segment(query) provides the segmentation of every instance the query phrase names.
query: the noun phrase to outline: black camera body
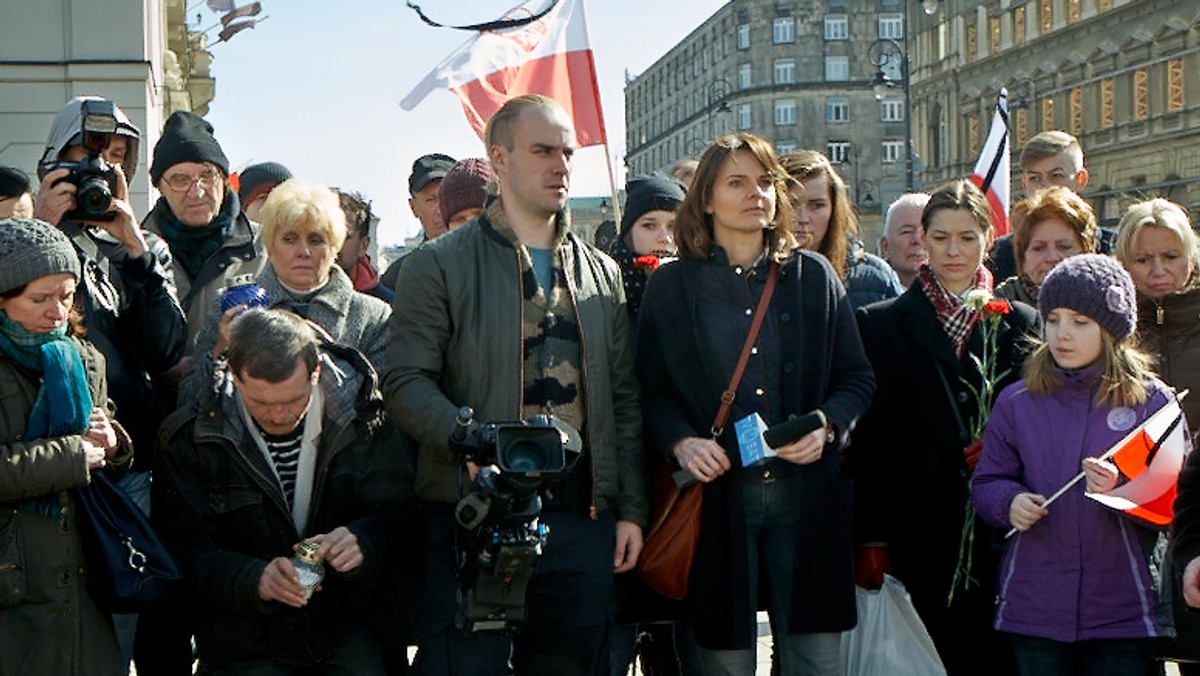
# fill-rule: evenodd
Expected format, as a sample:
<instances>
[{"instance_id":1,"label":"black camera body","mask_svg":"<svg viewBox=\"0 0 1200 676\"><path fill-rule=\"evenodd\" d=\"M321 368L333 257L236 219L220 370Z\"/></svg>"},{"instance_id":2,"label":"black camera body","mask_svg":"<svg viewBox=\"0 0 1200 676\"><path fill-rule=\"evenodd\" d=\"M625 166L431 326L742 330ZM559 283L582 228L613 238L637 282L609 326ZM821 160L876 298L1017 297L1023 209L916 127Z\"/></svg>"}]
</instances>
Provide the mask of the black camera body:
<instances>
[{"instance_id":1,"label":"black camera body","mask_svg":"<svg viewBox=\"0 0 1200 676\"><path fill-rule=\"evenodd\" d=\"M565 474L578 458L582 444L578 432L565 422L548 416L536 416L526 422L475 424L471 408L463 407L450 440L451 450L461 459L481 466L471 487L455 507L455 518L460 527L458 554L459 606L456 624L467 632L516 631L525 623L525 591L537 558L541 555L551 533L548 526L540 522L542 494L548 482Z\"/></svg>"},{"instance_id":2,"label":"black camera body","mask_svg":"<svg viewBox=\"0 0 1200 676\"><path fill-rule=\"evenodd\" d=\"M104 99L83 101L82 108L81 139L88 156L77 162L57 161L46 166L47 171L63 168L69 169L69 174L57 183L66 182L76 186L76 207L63 215L66 220L107 222L115 219L116 213L109 210L117 183L116 170L100 155L109 145L118 128L114 102Z\"/></svg>"}]
</instances>

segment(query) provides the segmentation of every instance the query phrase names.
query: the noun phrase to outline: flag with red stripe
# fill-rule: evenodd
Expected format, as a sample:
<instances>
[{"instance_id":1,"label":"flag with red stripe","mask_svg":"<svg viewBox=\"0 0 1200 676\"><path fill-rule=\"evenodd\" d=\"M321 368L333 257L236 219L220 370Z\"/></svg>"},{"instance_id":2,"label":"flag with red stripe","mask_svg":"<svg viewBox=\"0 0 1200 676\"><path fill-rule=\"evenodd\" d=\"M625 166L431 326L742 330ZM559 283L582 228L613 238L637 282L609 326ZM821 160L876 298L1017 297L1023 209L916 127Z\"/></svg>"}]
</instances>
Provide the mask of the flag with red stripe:
<instances>
[{"instance_id":1,"label":"flag with red stripe","mask_svg":"<svg viewBox=\"0 0 1200 676\"><path fill-rule=\"evenodd\" d=\"M1007 93L1006 88L1001 88L994 111L989 132L973 172L971 180L986 196L991 208L994 238L1009 233L1010 184L1011 179L1010 140L1008 129L1008 116Z\"/></svg>"},{"instance_id":2,"label":"flag with red stripe","mask_svg":"<svg viewBox=\"0 0 1200 676\"><path fill-rule=\"evenodd\" d=\"M557 5L535 21L515 27L480 32L448 57L419 83L401 102L402 109L412 110L434 89L448 89L460 99L470 124L481 137L488 119L510 98L531 93L543 94L557 101L574 120L577 147L604 144L606 139L593 55L589 42L582 0L557 0ZM537 16L547 0L530 0L508 11L505 17Z\"/></svg>"},{"instance_id":3,"label":"flag with red stripe","mask_svg":"<svg viewBox=\"0 0 1200 676\"><path fill-rule=\"evenodd\" d=\"M1187 427L1178 401L1174 398L1122 441L1110 459L1129 481L1106 493L1087 493L1088 497L1102 504L1157 526L1167 526L1173 518L1173 505L1178 477L1187 451Z\"/></svg>"}]
</instances>

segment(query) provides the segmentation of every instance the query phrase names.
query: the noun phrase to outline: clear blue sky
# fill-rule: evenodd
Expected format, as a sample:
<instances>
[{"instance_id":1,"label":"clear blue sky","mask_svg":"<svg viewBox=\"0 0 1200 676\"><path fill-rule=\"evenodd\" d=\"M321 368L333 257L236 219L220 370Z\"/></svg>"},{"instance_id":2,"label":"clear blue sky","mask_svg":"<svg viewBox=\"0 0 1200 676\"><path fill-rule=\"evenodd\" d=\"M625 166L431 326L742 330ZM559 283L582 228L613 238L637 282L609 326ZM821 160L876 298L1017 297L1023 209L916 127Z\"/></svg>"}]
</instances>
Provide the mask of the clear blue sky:
<instances>
[{"instance_id":1,"label":"clear blue sky","mask_svg":"<svg viewBox=\"0 0 1200 676\"><path fill-rule=\"evenodd\" d=\"M470 37L470 33L429 27L401 0L263 0L265 22L236 36L229 42L211 46L217 94L207 115L233 167L269 159L284 163L296 176L325 184L359 190L369 197L382 220L378 238L382 244L397 243L419 227L407 207L407 178L414 158L428 152L444 152L458 158L483 155L482 144L467 124L457 99L447 91L434 92L413 111L402 111L398 102L441 60ZM621 173L624 150L624 73L640 73L723 5L726 0L587 0L586 9L614 168ZM443 23L472 23L499 17L520 0L417 0L428 16ZM571 194L575 197L609 194L603 147L583 149L577 156ZM206 29L219 19L197 0L190 0L189 25Z\"/></svg>"}]
</instances>

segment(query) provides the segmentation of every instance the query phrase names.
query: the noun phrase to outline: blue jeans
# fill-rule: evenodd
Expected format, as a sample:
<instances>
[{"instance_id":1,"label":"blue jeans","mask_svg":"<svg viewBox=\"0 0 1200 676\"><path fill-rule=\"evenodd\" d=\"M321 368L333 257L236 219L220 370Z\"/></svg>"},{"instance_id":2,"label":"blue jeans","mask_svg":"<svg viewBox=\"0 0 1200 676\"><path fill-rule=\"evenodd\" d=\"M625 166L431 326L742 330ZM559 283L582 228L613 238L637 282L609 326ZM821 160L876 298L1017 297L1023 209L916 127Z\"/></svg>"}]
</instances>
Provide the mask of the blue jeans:
<instances>
[{"instance_id":1,"label":"blue jeans","mask_svg":"<svg viewBox=\"0 0 1200 676\"><path fill-rule=\"evenodd\" d=\"M748 538L750 593L753 608L757 605L760 568L766 572L768 613L775 644L775 667L772 672L783 676L824 676L837 673L839 665L840 632L791 634L788 630L796 536L797 497L785 481L773 480L768 482L747 481L742 484L745 518L745 530ZM702 650L706 676L753 676L756 666L756 655L753 649L722 651Z\"/></svg>"},{"instance_id":2,"label":"blue jeans","mask_svg":"<svg viewBox=\"0 0 1200 676\"><path fill-rule=\"evenodd\" d=\"M1068 643L1017 634L1009 634L1018 670L1019 676L1144 676L1149 672L1159 640L1154 638L1091 640Z\"/></svg>"}]
</instances>

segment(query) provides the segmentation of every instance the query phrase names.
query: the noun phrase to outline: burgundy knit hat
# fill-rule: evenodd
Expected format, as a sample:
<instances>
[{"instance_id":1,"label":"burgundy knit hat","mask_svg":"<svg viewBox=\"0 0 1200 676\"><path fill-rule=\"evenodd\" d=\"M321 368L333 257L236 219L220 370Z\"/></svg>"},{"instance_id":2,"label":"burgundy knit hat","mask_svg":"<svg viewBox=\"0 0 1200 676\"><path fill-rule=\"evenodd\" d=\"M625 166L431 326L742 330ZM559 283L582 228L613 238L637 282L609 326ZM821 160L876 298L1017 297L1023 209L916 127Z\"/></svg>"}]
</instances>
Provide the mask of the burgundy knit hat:
<instances>
[{"instance_id":1,"label":"burgundy knit hat","mask_svg":"<svg viewBox=\"0 0 1200 676\"><path fill-rule=\"evenodd\" d=\"M448 223L451 217L463 210L475 207L483 207L487 196L487 188L494 178L494 174L488 161L480 158L469 158L457 161L446 174L438 188L439 204L443 223Z\"/></svg>"}]
</instances>

